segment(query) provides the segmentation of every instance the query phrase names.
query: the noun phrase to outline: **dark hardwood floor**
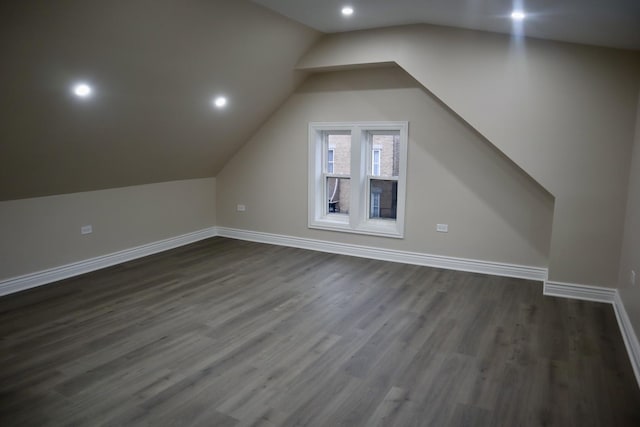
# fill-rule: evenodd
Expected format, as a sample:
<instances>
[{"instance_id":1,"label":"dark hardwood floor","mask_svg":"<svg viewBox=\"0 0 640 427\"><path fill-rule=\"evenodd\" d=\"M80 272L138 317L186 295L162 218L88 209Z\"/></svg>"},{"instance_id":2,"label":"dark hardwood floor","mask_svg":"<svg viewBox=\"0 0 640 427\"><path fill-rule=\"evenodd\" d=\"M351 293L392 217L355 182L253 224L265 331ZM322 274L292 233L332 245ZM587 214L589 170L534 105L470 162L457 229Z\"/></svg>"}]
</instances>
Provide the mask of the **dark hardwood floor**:
<instances>
[{"instance_id":1,"label":"dark hardwood floor","mask_svg":"<svg viewBox=\"0 0 640 427\"><path fill-rule=\"evenodd\" d=\"M0 425L75 425L340 426L640 426L640 395L611 306L542 296L542 283L369 260L219 238L212 239L43 287L0 298Z\"/></svg>"}]
</instances>

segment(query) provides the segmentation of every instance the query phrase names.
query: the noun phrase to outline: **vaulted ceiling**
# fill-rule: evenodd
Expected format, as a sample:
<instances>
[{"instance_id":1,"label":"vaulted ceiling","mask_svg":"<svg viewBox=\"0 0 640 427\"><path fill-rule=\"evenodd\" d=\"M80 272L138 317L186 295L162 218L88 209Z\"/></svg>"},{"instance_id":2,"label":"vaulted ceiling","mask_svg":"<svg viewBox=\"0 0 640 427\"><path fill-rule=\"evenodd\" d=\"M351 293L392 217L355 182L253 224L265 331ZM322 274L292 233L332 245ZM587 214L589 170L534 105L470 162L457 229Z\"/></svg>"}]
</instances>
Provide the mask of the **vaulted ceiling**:
<instances>
[{"instance_id":1,"label":"vaulted ceiling","mask_svg":"<svg viewBox=\"0 0 640 427\"><path fill-rule=\"evenodd\" d=\"M418 22L424 22L504 32L513 30L506 14L513 4L505 0L488 0L480 6L467 0L353 0L356 13L346 21L339 16L340 0L144 0L116 1L92 0L26 0L0 3L0 50L3 54L0 77L0 200L7 200L191 178L215 176L229 159L306 76L295 68L300 58L322 37L322 33ZM636 0L568 0L562 3L546 0L536 3L532 20L523 25L526 35L636 49L640 49L640 3ZM72 85L83 80L93 87L92 97L80 99L72 94ZM228 96L228 107L219 110L211 104L216 95Z\"/></svg>"},{"instance_id":2,"label":"vaulted ceiling","mask_svg":"<svg viewBox=\"0 0 640 427\"><path fill-rule=\"evenodd\" d=\"M640 1L634 0L438 0L253 0L284 15L325 33L341 32L420 23L440 25L510 34L516 32L532 37L619 48L640 50ZM526 20L516 24L509 18L512 10L523 10L527 16ZM344 5L351 5L355 12L348 18L341 17L339 12Z\"/></svg>"},{"instance_id":3,"label":"vaulted ceiling","mask_svg":"<svg viewBox=\"0 0 640 427\"><path fill-rule=\"evenodd\" d=\"M0 87L0 200L13 199L200 177L215 176L226 161L297 85L304 76L294 70L298 58L319 38L319 33L249 1L227 0L143 0L121 1L85 0L26 0L0 3L0 51L2 55ZM71 93L71 86L78 81L89 82L95 90L90 98L80 100ZM229 97L226 109L216 109L210 101L219 93Z\"/></svg>"}]
</instances>

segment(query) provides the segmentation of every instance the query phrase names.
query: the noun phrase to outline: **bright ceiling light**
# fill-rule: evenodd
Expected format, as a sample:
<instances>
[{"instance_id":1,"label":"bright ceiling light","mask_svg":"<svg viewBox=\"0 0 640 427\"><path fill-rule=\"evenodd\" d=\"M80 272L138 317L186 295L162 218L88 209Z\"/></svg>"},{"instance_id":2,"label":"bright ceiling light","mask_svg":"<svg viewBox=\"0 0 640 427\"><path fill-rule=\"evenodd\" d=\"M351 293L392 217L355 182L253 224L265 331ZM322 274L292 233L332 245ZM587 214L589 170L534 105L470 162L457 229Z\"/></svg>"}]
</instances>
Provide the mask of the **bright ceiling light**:
<instances>
[{"instance_id":1,"label":"bright ceiling light","mask_svg":"<svg viewBox=\"0 0 640 427\"><path fill-rule=\"evenodd\" d=\"M516 21L523 21L526 16L524 12L522 11L513 11L511 14L511 18Z\"/></svg>"},{"instance_id":2,"label":"bright ceiling light","mask_svg":"<svg viewBox=\"0 0 640 427\"><path fill-rule=\"evenodd\" d=\"M341 11L342 15L346 16L350 16L354 13L354 9L353 8L349 6L344 6Z\"/></svg>"},{"instance_id":3,"label":"bright ceiling light","mask_svg":"<svg viewBox=\"0 0 640 427\"><path fill-rule=\"evenodd\" d=\"M73 94L80 98L86 98L90 97L93 91L91 87L87 84L85 83L77 83L77 84L73 86Z\"/></svg>"},{"instance_id":4,"label":"bright ceiling light","mask_svg":"<svg viewBox=\"0 0 640 427\"><path fill-rule=\"evenodd\" d=\"M214 99L214 105L218 108L222 108L226 106L227 102L227 98L223 96L219 96Z\"/></svg>"}]
</instances>

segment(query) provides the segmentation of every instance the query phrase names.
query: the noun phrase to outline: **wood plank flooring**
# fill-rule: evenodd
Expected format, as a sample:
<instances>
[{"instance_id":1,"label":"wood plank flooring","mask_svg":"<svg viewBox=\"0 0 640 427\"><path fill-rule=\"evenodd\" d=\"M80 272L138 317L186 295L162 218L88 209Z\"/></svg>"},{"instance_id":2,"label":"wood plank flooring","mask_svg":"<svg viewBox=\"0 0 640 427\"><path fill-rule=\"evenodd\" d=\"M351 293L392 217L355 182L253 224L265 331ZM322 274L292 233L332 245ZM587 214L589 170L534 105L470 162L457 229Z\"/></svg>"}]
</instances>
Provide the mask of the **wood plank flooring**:
<instances>
[{"instance_id":1,"label":"wood plank flooring","mask_svg":"<svg viewBox=\"0 0 640 427\"><path fill-rule=\"evenodd\" d=\"M542 296L541 283L355 258L214 237L195 244L0 299L0 426L82 425L351 426L640 426L640 396L611 306Z\"/></svg>"}]
</instances>

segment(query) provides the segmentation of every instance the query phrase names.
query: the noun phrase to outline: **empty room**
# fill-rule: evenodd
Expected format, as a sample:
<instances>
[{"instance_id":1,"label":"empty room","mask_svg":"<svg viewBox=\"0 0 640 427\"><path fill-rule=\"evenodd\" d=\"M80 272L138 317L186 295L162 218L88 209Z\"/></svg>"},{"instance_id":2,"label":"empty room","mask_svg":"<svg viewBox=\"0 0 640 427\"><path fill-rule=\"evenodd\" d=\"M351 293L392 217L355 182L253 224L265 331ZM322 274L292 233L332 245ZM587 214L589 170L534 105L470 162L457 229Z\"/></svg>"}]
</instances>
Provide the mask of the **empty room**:
<instances>
[{"instance_id":1,"label":"empty room","mask_svg":"<svg viewBox=\"0 0 640 427\"><path fill-rule=\"evenodd\" d=\"M0 341L0 426L640 426L640 121L640 3L634 0L583 1L355 0L25 0L0 3Z\"/></svg>"}]
</instances>

